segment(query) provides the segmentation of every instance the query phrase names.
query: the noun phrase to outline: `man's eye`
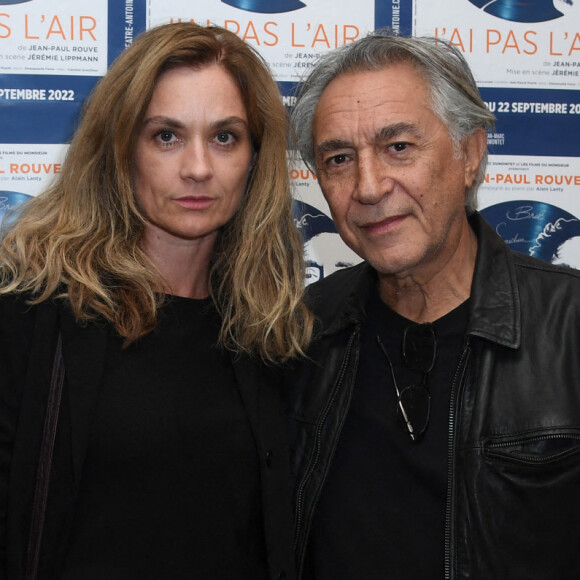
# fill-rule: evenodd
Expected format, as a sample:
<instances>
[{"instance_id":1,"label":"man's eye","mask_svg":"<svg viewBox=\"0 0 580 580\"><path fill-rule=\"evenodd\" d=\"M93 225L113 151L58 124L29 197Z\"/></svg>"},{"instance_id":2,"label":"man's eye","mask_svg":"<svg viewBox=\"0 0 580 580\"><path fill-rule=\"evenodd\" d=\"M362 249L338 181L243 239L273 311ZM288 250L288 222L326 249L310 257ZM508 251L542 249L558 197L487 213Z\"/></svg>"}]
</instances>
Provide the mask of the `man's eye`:
<instances>
[{"instance_id":1,"label":"man's eye","mask_svg":"<svg viewBox=\"0 0 580 580\"><path fill-rule=\"evenodd\" d=\"M332 157L328 160L328 162L334 165L339 165L345 163L347 160L347 155L345 154L340 154Z\"/></svg>"},{"instance_id":2,"label":"man's eye","mask_svg":"<svg viewBox=\"0 0 580 580\"><path fill-rule=\"evenodd\" d=\"M390 146L394 151L399 152L406 150L409 144L405 142L399 142L391 145Z\"/></svg>"}]
</instances>

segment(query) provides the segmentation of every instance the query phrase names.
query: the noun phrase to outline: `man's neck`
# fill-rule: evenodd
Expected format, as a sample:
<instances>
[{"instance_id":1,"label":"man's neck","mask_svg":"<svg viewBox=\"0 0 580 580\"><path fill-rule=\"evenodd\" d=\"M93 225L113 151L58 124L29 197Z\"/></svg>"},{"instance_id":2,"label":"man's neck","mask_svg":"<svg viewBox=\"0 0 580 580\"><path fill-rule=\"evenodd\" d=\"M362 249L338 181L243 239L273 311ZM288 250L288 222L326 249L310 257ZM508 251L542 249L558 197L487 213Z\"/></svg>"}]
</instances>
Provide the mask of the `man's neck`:
<instances>
[{"instance_id":1,"label":"man's neck","mask_svg":"<svg viewBox=\"0 0 580 580\"><path fill-rule=\"evenodd\" d=\"M382 300L391 308L402 316L419 323L437 320L454 309L470 297L477 252L477 238L468 225L468 228L453 252L434 262L429 263L400 274L379 274L379 292Z\"/></svg>"}]
</instances>

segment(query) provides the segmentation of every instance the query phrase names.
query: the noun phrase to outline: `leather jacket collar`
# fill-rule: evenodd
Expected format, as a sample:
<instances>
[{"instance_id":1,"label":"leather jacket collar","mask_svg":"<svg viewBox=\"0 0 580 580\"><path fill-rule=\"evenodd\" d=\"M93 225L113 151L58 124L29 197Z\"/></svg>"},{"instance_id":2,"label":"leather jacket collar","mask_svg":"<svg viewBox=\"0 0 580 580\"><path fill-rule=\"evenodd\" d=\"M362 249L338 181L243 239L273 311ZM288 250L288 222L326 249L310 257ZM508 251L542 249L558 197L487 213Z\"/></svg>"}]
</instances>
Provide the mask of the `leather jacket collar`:
<instances>
[{"instance_id":1,"label":"leather jacket collar","mask_svg":"<svg viewBox=\"0 0 580 580\"><path fill-rule=\"evenodd\" d=\"M486 339L510 348L518 349L521 341L520 300L513 263L509 258L509 250L479 213L476 212L470 216L469 221L476 234L478 241L477 257L472 289L470 315L468 334ZM318 314L323 332L318 331L321 336L329 336L337 333L351 325L360 323L365 316L366 302L377 279L376 272L366 261L343 272L340 286L334 285L332 294L323 291L319 294L311 289L307 292L315 310ZM324 290L324 279L317 286ZM318 299L323 295L324 302Z\"/></svg>"}]
</instances>

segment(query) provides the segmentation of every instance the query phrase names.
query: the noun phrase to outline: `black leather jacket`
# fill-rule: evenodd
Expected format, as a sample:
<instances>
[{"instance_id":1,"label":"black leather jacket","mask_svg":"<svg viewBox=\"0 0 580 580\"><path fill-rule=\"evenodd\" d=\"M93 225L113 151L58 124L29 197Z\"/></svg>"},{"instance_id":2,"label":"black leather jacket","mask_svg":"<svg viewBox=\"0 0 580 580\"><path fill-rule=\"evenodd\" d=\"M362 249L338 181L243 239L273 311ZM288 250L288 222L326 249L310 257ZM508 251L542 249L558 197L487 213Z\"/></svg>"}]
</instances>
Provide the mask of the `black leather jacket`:
<instances>
[{"instance_id":1,"label":"black leather jacket","mask_svg":"<svg viewBox=\"0 0 580 580\"><path fill-rule=\"evenodd\" d=\"M580 272L555 266L511 251L477 213L469 219L479 243L471 297L468 327L460 368L454 377L449 415L448 458L448 485L445 538L445 579L559 580L580 578ZM309 353L313 362L297 365L286 377L294 386L289 407L289 426L293 443L293 470L296 483L296 549L298 565L301 572L313 514L348 411L358 367L360 326L364 323L366 298L376 281L374 270L365 263L336 274L309 288L311 301L322 327Z\"/></svg>"}]
</instances>

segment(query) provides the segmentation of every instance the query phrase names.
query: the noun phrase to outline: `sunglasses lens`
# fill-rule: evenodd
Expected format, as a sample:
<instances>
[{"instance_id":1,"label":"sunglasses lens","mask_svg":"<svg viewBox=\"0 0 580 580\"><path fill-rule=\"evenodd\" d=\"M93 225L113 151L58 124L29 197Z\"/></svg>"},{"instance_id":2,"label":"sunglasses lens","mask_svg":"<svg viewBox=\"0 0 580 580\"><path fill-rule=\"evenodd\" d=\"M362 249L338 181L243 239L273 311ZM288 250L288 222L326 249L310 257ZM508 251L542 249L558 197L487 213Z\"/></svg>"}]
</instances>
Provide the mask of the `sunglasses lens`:
<instances>
[{"instance_id":1,"label":"sunglasses lens","mask_svg":"<svg viewBox=\"0 0 580 580\"><path fill-rule=\"evenodd\" d=\"M401 393L399 398L398 415L403 424L404 429L410 432L407 422L411 425L413 431L414 441L425 432L429 421L430 411L430 395L426 388L422 385L418 386L413 385L405 388Z\"/></svg>"},{"instance_id":2,"label":"sunglasses lens","mask_svg":"<svg viewBox=\"0 0 580 580\"><path fill-rule=\"evenodd\" d=\"M408 327L405 331L403 338L403 360L409 369L425 373L429 372L433 367L436 354L436 344L434 332L431 324L416 324Z\"/></svg>"}]
</instances>

